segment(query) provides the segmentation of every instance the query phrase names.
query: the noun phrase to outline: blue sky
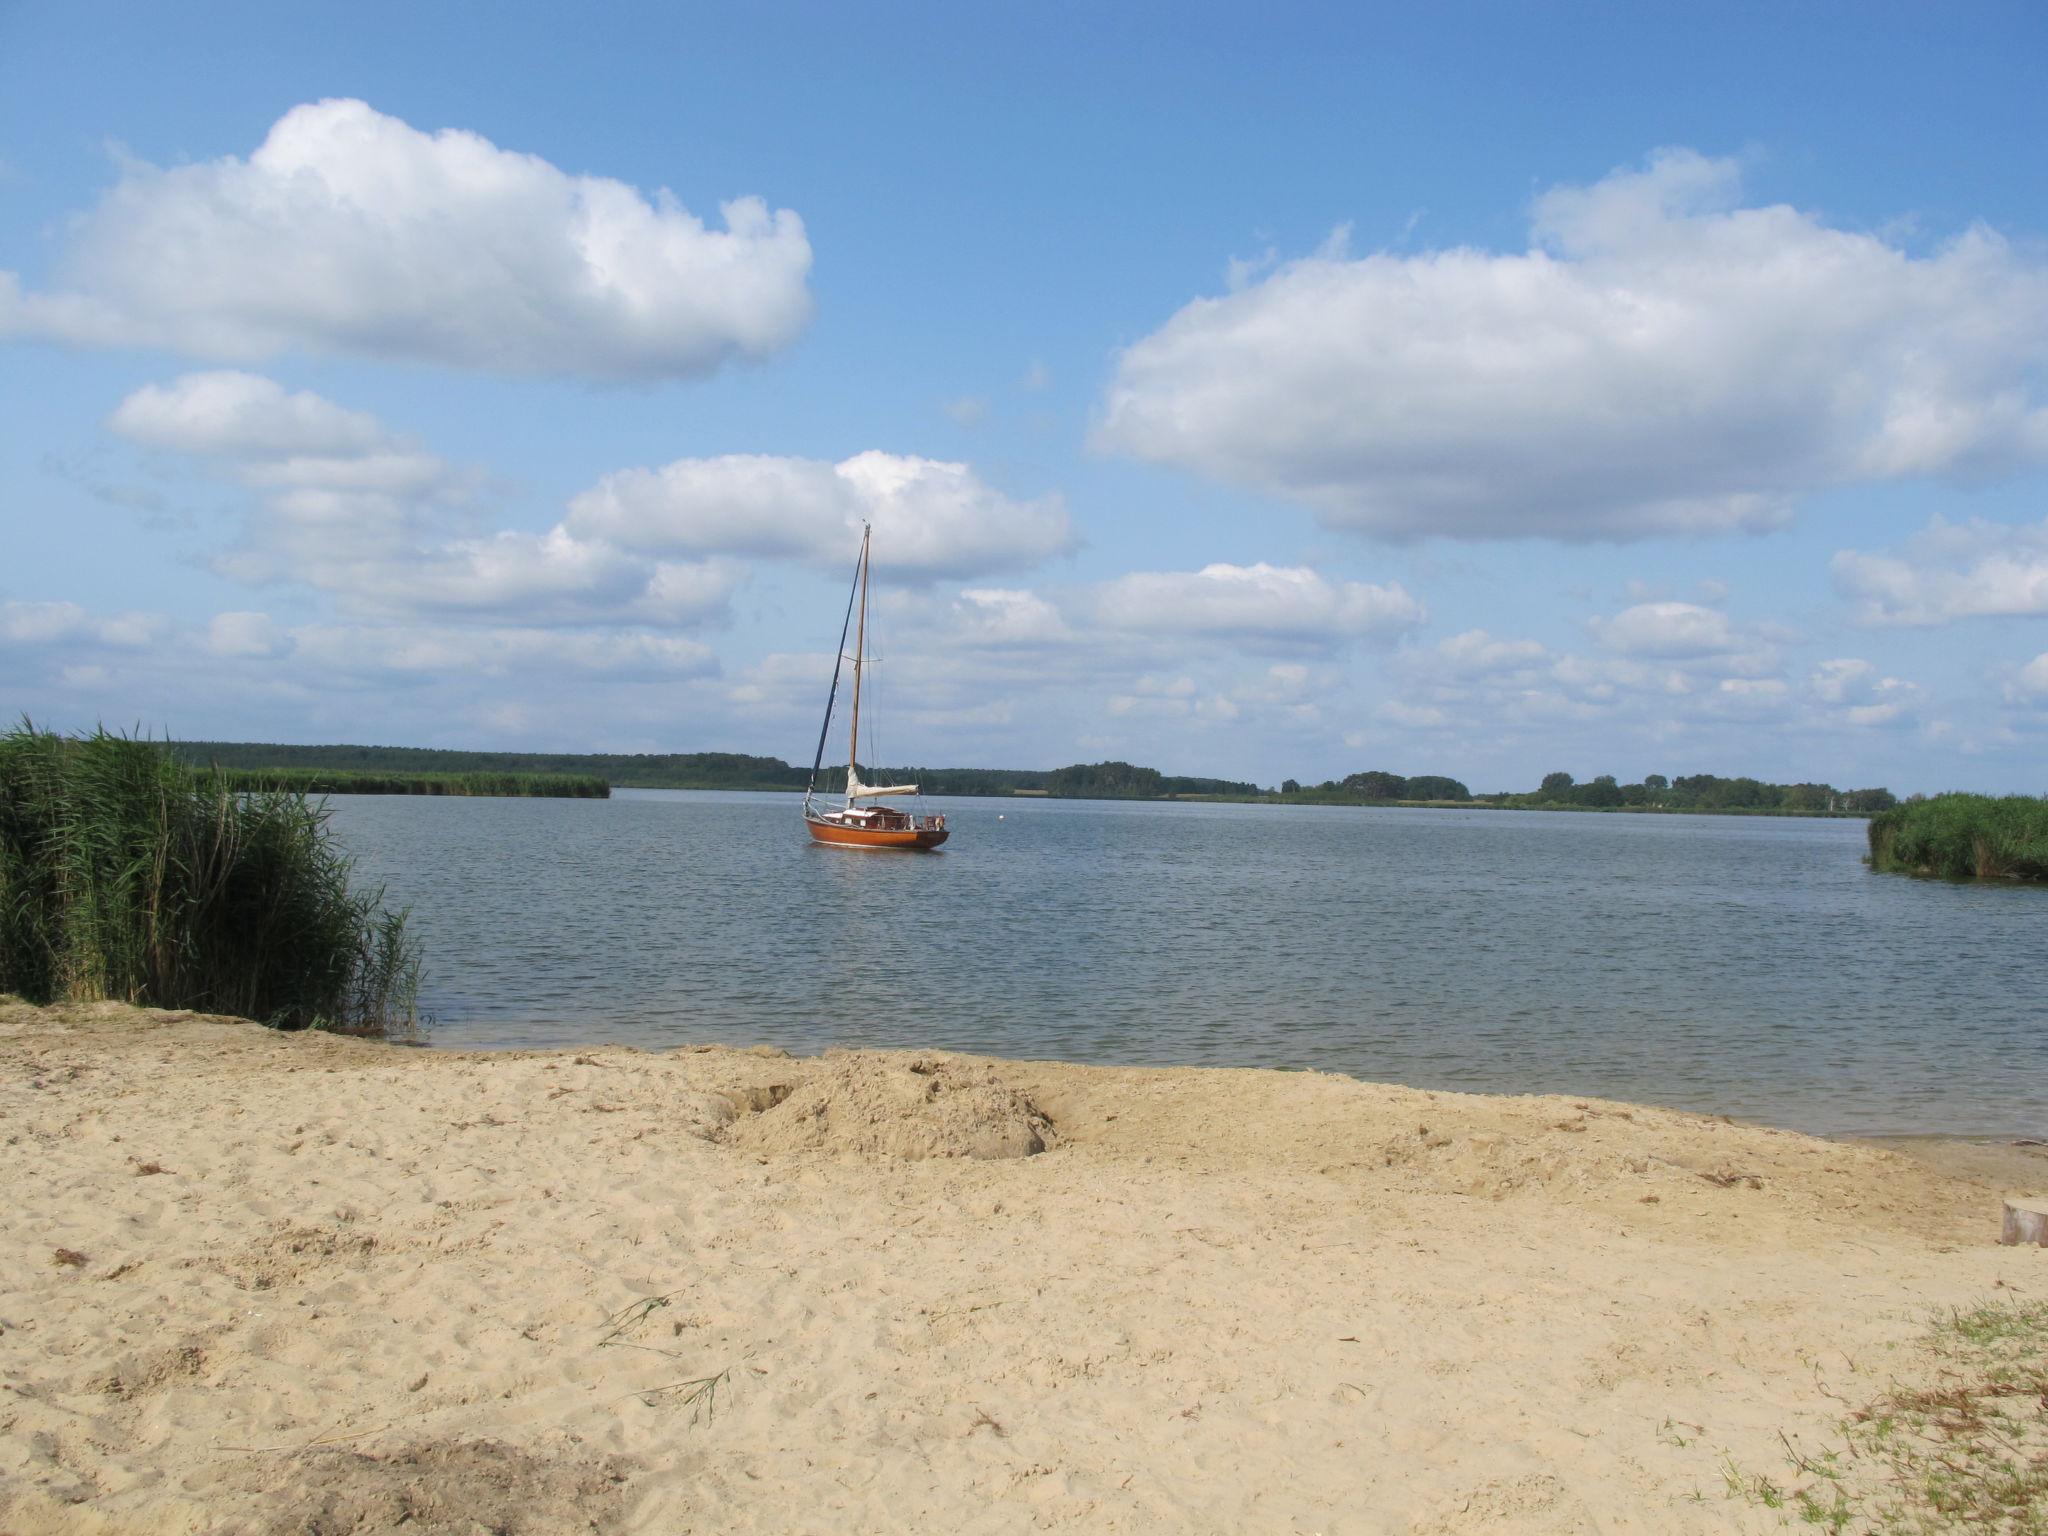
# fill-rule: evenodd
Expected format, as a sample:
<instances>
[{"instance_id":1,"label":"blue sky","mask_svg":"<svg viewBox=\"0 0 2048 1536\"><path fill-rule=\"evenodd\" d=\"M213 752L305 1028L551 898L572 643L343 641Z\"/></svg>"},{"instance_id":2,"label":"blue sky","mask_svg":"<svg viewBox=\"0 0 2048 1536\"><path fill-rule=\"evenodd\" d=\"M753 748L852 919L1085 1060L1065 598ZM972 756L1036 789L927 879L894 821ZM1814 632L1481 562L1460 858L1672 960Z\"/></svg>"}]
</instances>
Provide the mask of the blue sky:
<instances>
[{"instance_id":1,"label":"blue sky","mask_svg":"<svg viewBox=\"0 0 2048 1536\"><path fill-rule=\"evenodd\" d=\"M2048 720L2048 178L2041 175L2048 20L2037 6L1837 6L1027 7L1005 17L940 6L200 8L0 6L0 357L11 409L0 447L0 703L55 725L132 724L186 736L562 749L807 751L830 667L833 617L861 518L876 523L882 756L911 762L1035 767L1108 756L1271 783L1380 767L1521 787L1545 772L1692 772L2039 791Z\"/></svg>"}]
</instances>

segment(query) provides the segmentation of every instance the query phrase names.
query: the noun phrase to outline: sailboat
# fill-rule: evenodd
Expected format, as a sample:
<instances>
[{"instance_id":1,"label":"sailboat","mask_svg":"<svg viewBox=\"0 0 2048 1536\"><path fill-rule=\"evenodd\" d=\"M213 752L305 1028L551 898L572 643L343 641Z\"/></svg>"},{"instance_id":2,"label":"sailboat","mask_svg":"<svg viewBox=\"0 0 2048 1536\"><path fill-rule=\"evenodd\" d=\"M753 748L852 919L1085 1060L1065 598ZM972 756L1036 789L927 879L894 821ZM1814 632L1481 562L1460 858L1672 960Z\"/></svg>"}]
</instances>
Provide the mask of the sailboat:
<instances>
[{"instance_id":1,"label":"sailboat","mask_svg":"<svg viewBox=\"0 0 2048 1536\"><path fill-rule=\"evenodd\" d=\"M864 524L863 536L817 751L803 803L804 820L811 837L819 843L858 848L913 851L935 849L949 838L944 816L915 814L879 802L885 797L919 794L916 784L877 786L864 784L859 776L860 715L867 621L871 528ZM851 720L846 786L842 804L832 809L820 808L816 790L843 662L851 660L853 666ZM853 624L856 600L860 614L852 656L845 654L846 637Z\"/></svg>"}]
</instances>

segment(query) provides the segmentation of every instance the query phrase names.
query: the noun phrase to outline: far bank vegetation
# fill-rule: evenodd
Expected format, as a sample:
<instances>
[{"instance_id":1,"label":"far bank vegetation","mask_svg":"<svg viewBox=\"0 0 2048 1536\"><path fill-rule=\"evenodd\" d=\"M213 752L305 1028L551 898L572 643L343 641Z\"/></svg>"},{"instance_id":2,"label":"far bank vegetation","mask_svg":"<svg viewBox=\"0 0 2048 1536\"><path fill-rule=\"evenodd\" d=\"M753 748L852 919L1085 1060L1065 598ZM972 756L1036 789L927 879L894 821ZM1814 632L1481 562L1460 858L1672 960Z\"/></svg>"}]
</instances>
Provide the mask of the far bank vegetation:
<instances>
[{"instance_id":1,"label":"far bank vegetation","mask_svg":"<svg viewBox=\"0 0 2048 1536\"><path fill-rule=\"evenodd\" d=\"M281 791L309 795L355 794L533 798L609 798L612 788L603 777L560 773L481 772L404 774L373 771L305 768L221 768L221 772L235 790L251 792Z\"/></svg>"},{"instance_id":2,"label":"far bank vegetation","mask_svg":"<svg viewBox=\"0 0 2048 1536\"><path fill-rule=\"evenodd\" d=\"M1897 803L1890 790L1879 788L1841 790L1825 783L1774 784L1748 777L1646 775L1640 783L1623 784L1610 774L1580 783L1568 772L1548 773L1534 791L1473 794L1457 779L1432 775L1408 777L1373 769L1307 788L1290 779L1281 785L1281 799L1326 803L1440 804L1461 803L1513 809L1670 812L1819 816L1872 814Z\"/></svg>"},{"instance_id":3,"label":"far bank vegetation","mask_svg":"<svg viewBox=\"0 0 2048 1536\"><path fill-rule=\"evenodd\" d=\"M1820 782L1778 784L1743 776L1651 774L1627 785L1606 774L1581 783L1567 772L1550 773L1532 790L1476 793L1454 776L1367 770L1314 785L1288 779L1276 788L1209 776L1167 774L1150 767L1114 760L1044 770L861 765L868 782L915 782L933 796L1111 799L1213 799L1305 804L1396 806L1454 805L1514 809L1865 817L1897 802L1885 788L1840 789ZM802 792L811 781L810 769L771 757L725 752L654 754L505 753L374 746L187 742L174 749L189 761L253 775L240 782L273 784L313 792L559 794L598 793L597 787ZM845 765L825 765L818 781L829 786L843 780Z\"/></svg>"}]
</instances>

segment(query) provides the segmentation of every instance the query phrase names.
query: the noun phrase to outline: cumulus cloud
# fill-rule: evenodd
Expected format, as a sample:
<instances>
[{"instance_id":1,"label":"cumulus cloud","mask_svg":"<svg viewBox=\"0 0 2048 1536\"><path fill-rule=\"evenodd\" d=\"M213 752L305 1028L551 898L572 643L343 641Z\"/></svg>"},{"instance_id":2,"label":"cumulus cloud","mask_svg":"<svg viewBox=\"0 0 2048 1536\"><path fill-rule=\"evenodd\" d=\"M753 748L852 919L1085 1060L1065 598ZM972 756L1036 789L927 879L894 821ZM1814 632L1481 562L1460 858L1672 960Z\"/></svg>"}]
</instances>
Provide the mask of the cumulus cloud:
<instances>
[{"instance_id":1,"label":"cumulus cloud","mask_svg":"<svg viewBox=\"0 0 2048 1536\"><path fill-rule=\"evenodd\" d=\"M965 589L953 600L947 628L954 643L976 646L1038 646L1067 644L1077 638L1058 609L1044 598L1029 591L1006 589Z\"/></svg>"},{"instance_id":2,"label":"cumulus cloud","mask_svg":"<svg viewBox=\"0 0 2048 1536\"><path fill-rule=\"evenodd\" d=\"M1589 627L1610 651L1648 664L1670 663L1698 670L1752 677L1776 671L1781 664L1777 640L1787 633L1774 625L1740 626L1720 609L1673 601L1637 604L1607 619L1595 619Z\"/></svg>"},{"instance_id":3,"label":"cumulus cloud","mask_svg":"<svg viewBox=\"0 0 2048 1536\"><path fill-rule=\"evenodd\" d=\"M0 642L22 649L93 644L120 650L143 650L155 642L165 628L165 621L153 614L130 612L109 616L93 615L80 605L66 601L8 601L0 604Z\"/></svg>"},{"instance_id":4,"label":"cumulus cloud","mask_svg":"<svg viewBox=\"0 0 2048 1536\"><path fill-rule=\"evenodd\" d=\"M1532 639L1502 638L1480 628L1398 654L1392 670L1398 693L1379 710L1383 719L1412 728L1486 730L1501 722L1524 726L1625 724L1644 731L1670 731L1734 716L1755 722L1792 722L1796 696L1770 625L1739 625L1717 610L1676 602L1641 603L1590 626L1600 645L1591 651L1557 650ZM1858 695L1847 707L1905 700L1887 687L1870 690L1845 674L1843 688Z\"/></svg>"},{"instance_id":5,"label":"cumulus cloud","mask_svg":"<svg viewBox=\"0 0 2048 1536\"><path fill-rule=\"evenodd\" d=\"M1154 634L1285 641L1387 640L1424 622L1424 607L1398 584L1379 585L1348 581L1331 582L1309 567L1281 567L1262 562L1247 567L1217 562L1191 572L1136 572L1110 581L1095 590L1092 609L1106 628Z\"/></svg>"},{"instance_id":6,"label":"cumulus cloud","mask_svg":"<svg viewBox=\"0 0 2048 1536\"><path fill-rule=\"evenodd\" d=\"M2008 690L2009 696L2019 700L2048 702L2048 652L2043 652L2018 670Z\"/></svg>"},{"instance_id":7,"label":"cumulus cloud","mask_svg":"<svg viewBox=\"0 0 2048 1536\"><path fill-rule=\"evenodd\" d=\"M730 561L662 561L557 527L545 533L505 531L478 538L462 532L482 477L447 463L367 415L254 374L218 370L134 391L107 419L110 431L144 447L195 457L249 490L253 497L245 539L213 561L220 573L253 586L292 581L337 594L359 609L526 624L631 623L686 625L722 614L741 576Z\"/></svg>"},{"instance_id":8,"label":"cumulus cloud","mask_svg":"<svg viewBox=\"0 0 2048 1536\"><path fill-rule=\"evenodd\" d=\"M1852 726L1867 727L1894 724L1919 708L1923 691L1915 682L1881 674L1872 662L1858 658L1840 658L1821 661L1807 680L1811 696L1837 718Z\"/></svg>"},{"instance_id":9,"label":"cumulus cloud","mask_svg":"<svg viewBox=\"0 0 2048 1536\"><path fill-rule=\"evenodd\" d=\"M269 378L238 371L191 373L168 385L146 385L126 398L107 421L112 431L141 445L187 454L288 463L304 458L358 457L387 449L390 439L371 414L345 409L309 392L289 392Z\"/></svg>"},{"instance_id":10,"label":"cumulus cloud","mask_svg":"<svg viewBox=\"0 0 2048 1536\"><path fill-rule=\"evenodd\" d=\"M1673 149L1589 187L1557 189L1536 201L1530 250L1506 255L1468 249L1351 258L1338 249L1287 263L1237 292L1193 302L1122 355L1097 430L1101 447L1313 504L1330 524L1389 537L1620 539L1769 528L1785 521L1799 496L1831 486L1917 475L1980 476L2048 458L2048 413L2039 379L2048 355L2048 264L1978 227L1924 256L1789 207L1741 207L1735 164Z\"/></svg>"},{"instance_id":11,"label":"cumulus cloud","mask_svg":"<svg viewBox=\"0 0 2048 1536\"><path fill-rule=\"evenodd\" d=\"M10 601L0 605L0 639L26 645L40 645L58 641L84 630L89 616L81 606L68 602L28 602Z\"/></svg>"},{"instance_id":12,"label":"cumulus cloud","mask_svg":"<svg viewBox=\"0 0 2048 1536\"><path fill-rule=\"evenodd\" d=\"M285 654L293 643L265 612L231 611L218 614L208 623L204 643L205 649L214 655L228 657L270 657Z\"/></svg>"},{"instance_id":13,"label":"cumulus cloud","mask_svg":"<svg viewBox=\"0 0 2048 1536\"><path fill-rule=\"evenodd\" d=\"M17 274L0 273L0 330L78 344L159 346L229 362L255 362L292 347L519 374L644 379L705 374L732 357L763 357L786 347L808 323L810 249L800 217L747 196L721 205L723 228L710 228L663 190L650 197L616 179L568 174L536 156L506 150L469 131L422 132L357 100L328 100L292 108L252 154L163 169L130 162L98 205L79 219L52 286L26 293Z\"/></svg>"},{"instance_id":14,"label":"cumulus cloud","mask_svg":"<svg viewBox=\"0 0 2048 1536\"><path fill-rule=\"evenodd\" d=\"M1932 626L1972 617L2048 615L2048 521L2035 525L2008 525L1979 520L1956 524L1937 518L1897 555L1840 550L1830 565L1836 590L1853 604L1858 622L1877 625Z\"/></svg>"},{"instance_id":15,"label":"cumulus cloud","mask_svg":"<svg viewBox=\"0 0 2048 1536\"><path fill-rule=\"evenodd\" d=\"M1551 658L1548 649L1538 641L1499 639L1483 629L1473 629L1445 639L1432 649L1432 658L1442 671L1458 676L1480 676L1514 673L1542 664Z\"/></svg>"},{"instance_id":16,"label":"cumulus cloud","mask_svg":"<svg viewBox=\"0 0 2048 1536\"><path fill-rule=\"evenodd\" d=\"M1667 601L1639 604L1595 625L1596 631L1608 646L1628 654L1669 659L1690 659L1725 654L1739 647L1733 624L1724 612L1691 604Z\"/></svg>"},{"instance_id":17,"label":"cumulus cloud","mask_svg":"<svg viewBox=\"0 0 2048 1536\"><path fill-rule=\"evenodd\" d=\"M445 676L667 679L713 675L719 669L710 647L694 639L633 629L568 633L543 628L503 627L470 628L433 625L311 625L291 633L294 648L309 662L358 676L389 673Z\"/></svg>"},{"instance_id":18,"label":"cumulus cloud","mask_svg":"<svg viewBox=\"0 0 2048 1536\"><path fill-rule=\"evenodd\" d=\"M679 460L659 468L616 471L573 500L565 526L573 534L645 553L766 555L801 558L833 568L850 565L863 521L872 524L891 578L959 577L1027 567L1071 547L1075 536L1063 501L1056 493L1028 501L1008 497L984 483L968 465L870 450L837 463L779 456L741 455Z\"/></svg>"}]
</instances>

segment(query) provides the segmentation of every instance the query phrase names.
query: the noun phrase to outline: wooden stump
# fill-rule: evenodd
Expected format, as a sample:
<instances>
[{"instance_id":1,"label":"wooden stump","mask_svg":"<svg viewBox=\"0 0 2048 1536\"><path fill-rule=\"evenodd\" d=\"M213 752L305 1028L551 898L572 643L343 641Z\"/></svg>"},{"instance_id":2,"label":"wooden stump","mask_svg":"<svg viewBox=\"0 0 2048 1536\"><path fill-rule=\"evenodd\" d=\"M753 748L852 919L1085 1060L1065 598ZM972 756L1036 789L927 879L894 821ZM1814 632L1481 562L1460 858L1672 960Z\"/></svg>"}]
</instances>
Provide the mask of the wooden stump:
<instances>
[{"instance_id":1,"label":"wooden stump","mask_svg":"<svg viewBox=\"0 0 2048 1536\"><path fill-rule=\"evenodd\" d=\"M2048 1247L2048 1199L2014 1197L2004 1201L2003 1224L2001 1243L2007 1245L2031 1245Z\"/></svg>"}]
</instances>

